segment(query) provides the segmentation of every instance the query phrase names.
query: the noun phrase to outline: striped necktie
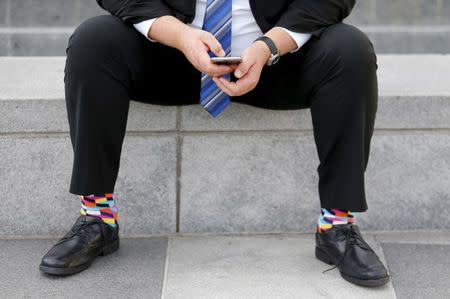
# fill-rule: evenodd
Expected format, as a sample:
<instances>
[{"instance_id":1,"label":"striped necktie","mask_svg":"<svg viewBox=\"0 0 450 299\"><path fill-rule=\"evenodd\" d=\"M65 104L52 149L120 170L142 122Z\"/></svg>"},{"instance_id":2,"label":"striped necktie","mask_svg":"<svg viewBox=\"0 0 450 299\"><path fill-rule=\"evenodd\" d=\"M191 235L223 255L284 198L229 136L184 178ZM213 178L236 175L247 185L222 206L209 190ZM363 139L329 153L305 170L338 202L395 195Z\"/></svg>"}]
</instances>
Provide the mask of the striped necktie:
<instances>
[{"instance_id":1,"label":"striped necktie","mask_svg":"<svg viewBox=\"0 0 450 299\"><path fill-rule=\"evenodd\" d=\"M207 0L206 11L202 29L209 32L214 35L221 44L226 54L225 56L230 56L231 48L231 26L232 4L232 0ZM214 82L211 77L204 73L202 73L201 81L200 104L214 117L224 110L230 103L230 97L222 91ZM228 79L230 79L230 73L223 76ZM210 57L214 56L213 52L209 52Z\"/></svg>"}]
</instances>

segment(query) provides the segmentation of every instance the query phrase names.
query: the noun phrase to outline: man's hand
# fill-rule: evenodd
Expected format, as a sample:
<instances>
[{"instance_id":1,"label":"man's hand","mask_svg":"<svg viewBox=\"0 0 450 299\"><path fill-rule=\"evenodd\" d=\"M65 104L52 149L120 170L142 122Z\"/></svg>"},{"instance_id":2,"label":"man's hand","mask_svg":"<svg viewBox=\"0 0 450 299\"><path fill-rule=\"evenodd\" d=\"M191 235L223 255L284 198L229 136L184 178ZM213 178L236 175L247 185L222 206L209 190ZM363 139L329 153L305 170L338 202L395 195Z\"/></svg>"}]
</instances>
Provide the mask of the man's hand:
<instances>
[{"instance_id":1,"label":"man's hand","mask_svg":"<svg viewBox=\"0 0 450 299\"><path fill-rule=\"evenodd\" d=\"M211 63L210 57L207 52L210 50L217 56L226 56L219 41L209 32L202 30L193 28L183 23L173 16L162 16L155 20L148 33L148 37L161 43L179 50L183 53L192 65L198 70L211 76L220 76L232 72L237 67L234 65L229 66L225 65L218 65Z\"/></svg>"},{"instance_id":2,"label":"man's hand","mask_svg":"<svg viewBox=\"0 0 450 299\"><path fill-rule=\"evenodd\" d=\"M225 56L225 52L220 43L211 33L203 30L190 28L188 26L186 34L184 34L180 43L180 49L189 61L196 69L213 77L218 77L231 72L236 68L236 65L224 65L212 64L208 51L213 52L216 56L221 57Z\"/></svg>"},{"instance_id":3,"label":"man's hand","mask_svg":"<svg viewBox=\"0 0 450 299\"><path fill-rule=\"evenodd\" d=\"M214 82L218 85L221 90L230 96L239 96L247 93L255 88L259 81L262 70L270 57L271 52L265 42L257 41L241 53L242 61L237 67L234 73L235 77L239 79L235 82L232 82L222 77L217 76L213 77Z\"/></svg>"}]
</instances>

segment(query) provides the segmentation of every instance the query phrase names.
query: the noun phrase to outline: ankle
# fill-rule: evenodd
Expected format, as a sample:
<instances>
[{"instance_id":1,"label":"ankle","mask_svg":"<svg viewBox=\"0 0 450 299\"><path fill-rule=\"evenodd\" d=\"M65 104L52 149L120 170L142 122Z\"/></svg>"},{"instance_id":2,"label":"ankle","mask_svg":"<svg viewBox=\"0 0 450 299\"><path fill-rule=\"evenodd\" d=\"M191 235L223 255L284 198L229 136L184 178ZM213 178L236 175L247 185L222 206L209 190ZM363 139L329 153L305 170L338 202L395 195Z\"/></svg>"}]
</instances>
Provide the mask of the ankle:
<instances>
[{"instance_id":1,"label":"ankle","mask_svg":"<svg viewBox=\"0 0 450 299\"><path fill-rule=\"evenodd\" d=\"M81 205L80 214L85 215L97 217L101 219L105 223L115 228L117 224L116 221L118 217L118 211L113 198L113 193L101 193L103 194L80 195Z\"/></svg>"},{"instance_id":2,"label":"ankle","mask_svg":"<svg viewBox=\"0 0 450 299\"><path fill-rule=\"evenodd\" d=\"M350 223L354 223L354 216L351 211L332 208L331 209L321 208L321 212L319 218L318 217L317 229L316 229L318 233L329 230L336 225L344 225Z\"/></svg>"}]
</instances>

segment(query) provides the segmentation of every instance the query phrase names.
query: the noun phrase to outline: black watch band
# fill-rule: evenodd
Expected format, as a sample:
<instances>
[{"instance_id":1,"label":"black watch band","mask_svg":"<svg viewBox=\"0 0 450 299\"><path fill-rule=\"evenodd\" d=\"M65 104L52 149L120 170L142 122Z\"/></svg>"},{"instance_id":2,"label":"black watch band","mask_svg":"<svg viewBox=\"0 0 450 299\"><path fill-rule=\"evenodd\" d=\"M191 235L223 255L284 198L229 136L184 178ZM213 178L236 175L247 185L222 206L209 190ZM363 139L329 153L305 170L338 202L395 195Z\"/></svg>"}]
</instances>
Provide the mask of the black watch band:
<instances>
[{"instance_id":1,"label":"black watch band","mask_svg":"<svg viewBox=\"0 0 450 299\"><path fill-rule=\"evenodd\" d=\"M268 61L267 64L269 66L274 64L277 63L280 58L280 53L278 49L272 39L266 36L260 36L262 37L258 37L254 42L258 41L262 41L266 43L270 50L271 54L271 56Z\"/></svg>"}]
</instances>

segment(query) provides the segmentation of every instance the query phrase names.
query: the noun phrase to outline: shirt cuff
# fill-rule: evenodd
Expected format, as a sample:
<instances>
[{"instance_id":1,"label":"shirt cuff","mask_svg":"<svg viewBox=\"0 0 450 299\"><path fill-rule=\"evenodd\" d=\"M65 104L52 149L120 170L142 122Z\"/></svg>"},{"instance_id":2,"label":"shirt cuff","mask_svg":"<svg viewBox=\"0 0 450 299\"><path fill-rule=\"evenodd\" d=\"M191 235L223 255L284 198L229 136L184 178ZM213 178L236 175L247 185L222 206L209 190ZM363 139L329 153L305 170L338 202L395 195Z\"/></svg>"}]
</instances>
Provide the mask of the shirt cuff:
<instances>
[{"instance_id":1,"label":"shirt cuff","mask_svg":"<svg viewBox=\"0 0 450 299\"><path fill-rule=\"evenodd\" d=\"M148 33L150 29L154 22L157 18L153 18L153 19L146 20L136 24L133 24L133 26L149 40L153 42L158 42L155 40L151 39L148 37Z\"/></svg>"},{"instance_id":2,"label":"shirt cuff","mask_svg":"<svg viewBox=\"0 0 450 299\"><path fill-rule=\"evenodd\" d=\"M278 27L280 28L287 32L296 43L297 44L297 48L293 50L290 51L290 53L293 53L297 51L309 40L312 35L308 33L302 33L294 32L282 27Z\"/></svg>"}]
</instances>

